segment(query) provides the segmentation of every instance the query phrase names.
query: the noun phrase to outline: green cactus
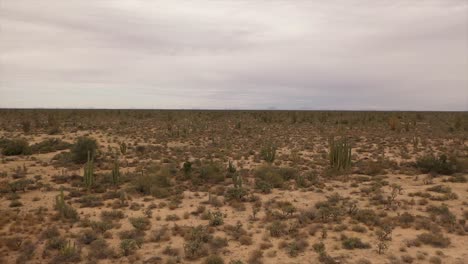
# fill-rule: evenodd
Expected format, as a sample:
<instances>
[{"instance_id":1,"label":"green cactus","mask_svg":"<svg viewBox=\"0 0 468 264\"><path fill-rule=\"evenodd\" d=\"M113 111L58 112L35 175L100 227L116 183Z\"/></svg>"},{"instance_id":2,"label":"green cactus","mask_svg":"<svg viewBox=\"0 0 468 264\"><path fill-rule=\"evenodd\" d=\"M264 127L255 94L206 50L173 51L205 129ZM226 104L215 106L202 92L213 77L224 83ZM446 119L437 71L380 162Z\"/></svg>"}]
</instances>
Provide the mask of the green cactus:
<instances>
[{"instance_id":1,"label":"green cactus","mask_svg":"<svg viewBox=\"0 0 468 264\"><path fill-rule=\"evenodd\" d=\"M242 176L239 174L237 173L232 175L232 179L234 184L234 187L237 189L241 189L242 187L243 182L242 180Z\"/></svg>"},{"instance_id":2,"label":"green cactus","mask_svg":"<svg viewBox=\"0 0 468 264\"><path fill-rule=\"evenodd\" d=\"M336 142L334 138L329 139L329 154L330 166L335 169L340 170L345 170L351 167L351 147L348 143L346 139L342 139Z\"/></svg>"},{"instance_id":3,"label":"green cactus","mask_svg":"<svg viewBox=\"0 0 468 264\"><path fill-rule=\"evenodd\" d=\"M261 155L263 159L269 163L273 163L274 161L275 160L277 147L275 145L271 144L267 144L261 151Z\"/></svg>"},{"instance_id":4,"label":"green cactus","mask_svg":"<svg viewBox=\"0 0 468 264\"><path fill-rule=\"evenodd\" d=\"M124 142L123 141L120 145L120 150L123 155L125 155L127 151L127 144Z\"/></svg>"},{"instance_id":5,"label":"green cactus","mask_svg":"<svg viewBox=\"0 0 468 264\"><path fill-rule=\"evenodd\" d=\"M78 251L74 242L73 245L69 239L68 241L60 250L61 255L67 256L71 256L75 254Z\"/></svg>"},{"instance_id":6,"label":"green cactus","mask_svg":"<svg viewBox=\"0 0 468 264\"><path fill-rule=\"evenodd\" d=\"M232 174L236 172L237 170L232 161L230 159L228 162L228 166L227 170L229 174L230 173Z\"/></svg>"},{"instance_id":7,"label":"green cactus","mask_svg":"<svg viewBox=\"0 0 468 264\"><path fill-rule=\"evenodd\" d=\"M78 214L76 210L71 206L67 204L64 200L64 197L63 188L60 192L60 194L56 196L56 201L55 208L59 213L60 218L64 219L68 219L77 220L78 218Z\"/></svg>"},{"instance_id":8,"label":"green cactus","mask_svg":"<svg viewBox=\"0 0 468 264\"><path fill-rule=\"evenodd\" d=\"M118 156L116 156L112 170L112 181L113 185L118 185L118 184L120 181L120 167L119 163Z\"/></svg>"},{"instance_id":9,"label":"green cactus","mask_svg":"<svg viewBox=\"0 0 468 264\"><path fill-rule=\"evenodd\" d=\"M94 164L93 157L91 157L91 155L89 151L88 150L88 154L87 163L85 164L84 171L84 181L85 185L88 189L92 187L93 186L95 181L94 172Z\"/></svg>"}]
</instances>

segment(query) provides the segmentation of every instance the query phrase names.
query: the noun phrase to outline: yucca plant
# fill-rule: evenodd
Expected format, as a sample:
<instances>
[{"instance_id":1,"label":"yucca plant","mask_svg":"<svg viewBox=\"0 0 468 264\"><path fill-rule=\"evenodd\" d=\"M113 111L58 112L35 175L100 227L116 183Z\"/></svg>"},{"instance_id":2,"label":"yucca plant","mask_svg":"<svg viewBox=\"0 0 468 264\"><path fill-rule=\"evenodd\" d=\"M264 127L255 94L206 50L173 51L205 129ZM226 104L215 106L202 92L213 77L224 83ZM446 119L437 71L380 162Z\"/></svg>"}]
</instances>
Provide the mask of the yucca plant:
<instances>
[{"instance_id":1,"label":"yucca plant","mask_svg":"<svg viewBox=\"0 0 468 264\"><path fill-rule=\"evenodd\" d=\"M330 166L335 169L340 170L345 170L351 167L351 147L345 138L342 139L337 141L332 137L329 141L329 154Z\"/></svg>"}]
</instances>

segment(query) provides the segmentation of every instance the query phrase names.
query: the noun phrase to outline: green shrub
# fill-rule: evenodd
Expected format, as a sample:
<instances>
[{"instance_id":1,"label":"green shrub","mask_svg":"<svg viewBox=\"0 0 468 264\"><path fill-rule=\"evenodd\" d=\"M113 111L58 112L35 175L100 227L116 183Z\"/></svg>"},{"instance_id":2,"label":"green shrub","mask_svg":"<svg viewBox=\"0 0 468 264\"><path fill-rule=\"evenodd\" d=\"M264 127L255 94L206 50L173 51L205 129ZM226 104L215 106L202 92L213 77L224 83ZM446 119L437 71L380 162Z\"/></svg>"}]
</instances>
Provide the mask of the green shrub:
<instances>
[{"instance_id":1,"label":"green shrub","mask_svg":"<svg viewBox=\"0 0 468 264\"><path fill-rule=\"evenodd\" d=\"M360 238L354 237L345 237L342 241L342 246L346 249L352 250L353 249L363 249L370 248L370 245L367 243L362 242Z\"/></svg>"},{"instance_id":2,"label":"green shrub","mask_svg":"<svg viewBox=\"0 0 468 264\"><path fill-rule=\"evenodd\" d=\"M73 145L61 140L62 139L51 138L52 139L47 139L38 143L31 145L31 151L34 153L48 153L63 150L70 148Z\"/></svg>"},{"instance_id":3,"label":"green shrub","mask_svg":"<svg viewBox=\"0 0 468 264\"><path fill-rule=\"evenodd\" d=\"M257 169L256 170L254 174L255 178L255 184L256 188L261 190L266 193L268 193L269 192L271 188L279 188L283 187L284 180L282 176L279 172L279 169L275 167L271 166L264 166Z\"/></svg>"},{"instance_id":4,"label":"green shrub","mask_svg":"<svg viewBox=\"0 0 468 264\"><path fill-rule=\"evenodd\" d=\"M171 188L172 184L170 180L170 176L168 170L163 170L155 172L150 171L150 172L146 174L142 173L134 178L133 185L136 191L142 194L146 195L150 195L154 196L158 198L164 198L168 197L171 193Z\"/></svg>"},{"instance_id":5,"label":"green shrub","mask_svg":"<svg viewBox=\"0 0 468 264\"><path fill-rule=\"evenodd\" d=\"M379 224L380 223L380 219L379 217L373 210L369 209L361 209L357 211L353 216L354 219L369 226L374 226Z\"/></svg>"},{"instance_id":6,"label":"green shrub","mask_svg":"<svg viewBox=\"0 0 468 264\"><path fill-rule=\"evenodd\" d=\"M206 264L224 264L224 262L223 258L218 255L211 255L207 257L204 262Z\"/></svg>"},{"instance_id":7,"label":"green shrub","mask_svg":"<svg viewBox=\"0 0 468 264\"><path fill-rule=\"evenodd\" d=\"M130 222L134 228L141 231L144 230L148 230L150 227L150 222L148 218L142 217L133 217L129 219Z\"/></svg>"},{"instance_id":8,"label":"green shrub","mask_svg":"<svg viewBox=\"0 0 468 264\"><path fill-rule=\"evenodd\" d=\"M213 226L218 226L223 224L224 223L223 214L221 212L217 211L216 212L212 212L208 213L211 215L209 217L210 221L210 225Z\"/></svg>"},{"instance_id":9,"label":"green shrub","mask_svg":"<svg viewBox=\"0 0 468 264\"><path fill-rule=\"evenodd\" d=\"M441 234L429 233L424 233L417 236L417 240L422 243L434 246L434 247L445 248L449 246L451 242L449 238L445 237Z\"/></svg>"},{"instance_id":10,"label":"green shrub","mask_svg":"<svg viewBox=\"0 0 468 264\"><path fill-rule=\"evenodd\" d=\"M1 149L2 147L2 154L6 156L23 155L29 155L32 153L30 147L28 143L25 139L14 139L12 140L3 140L0 144Z\"/></svg>"},{"instance_id":11,"label":"green shrub","mask_svg":"<svg viewBox=\"0 0 468 264\"><path fill-rule=\"evenodd\" d=\"M431 155L424 156L417 159L416 163L416 167L423 173L430 173L430 172L447 175L450 175L454 173L462 171L461 165L456 158L452 156L448 158L444 153L438 157Z\"/></svg>"},{"instance_id":12,"label":"green shrub","mask_svg":"<svg viewBox=\"0 0 468 264\"><path fill-rule=\"evenodd\" d=\"M91 157L95 157L98 147L96 140L92 138L88 137L79 137L76 141L71 150L72 156L72 158L74 162L83 164L84 163L88 160L88 153L90 153Z\"/></svg>"},{"instance_id":13,"label":"green shrub","mask_svg":"<svg viewBox=\"0 0 468 264\"><path fill-rule=\"evenodd\" d=\"M201 181L207 183L215 183L213 184L219 183L224 181L225 177L223 170L223 169L220 164L214 163L210 163L200 167L200 172L199 176Z\"/></svg>"},{"instance_id":14,"label":"green shrub","mask_svg":"<svg viewBox=\"0 0 468 264\"><path fill-rule=\"evenodd\" d=\"M139 246L137 242L135 240L131 239L125 239L121 241L120 246L121 249L124 256L127 256L133 253Z\"/></svg>"}]
</instances>

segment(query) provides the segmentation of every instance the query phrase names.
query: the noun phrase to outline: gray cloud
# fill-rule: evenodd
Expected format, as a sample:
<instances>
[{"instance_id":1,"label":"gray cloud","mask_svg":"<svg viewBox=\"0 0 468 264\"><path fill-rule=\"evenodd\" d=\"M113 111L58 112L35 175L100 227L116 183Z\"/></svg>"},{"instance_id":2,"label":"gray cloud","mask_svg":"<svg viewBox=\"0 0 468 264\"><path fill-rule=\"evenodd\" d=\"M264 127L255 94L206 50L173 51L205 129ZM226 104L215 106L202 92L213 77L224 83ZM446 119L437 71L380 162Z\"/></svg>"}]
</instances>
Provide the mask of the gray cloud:
<instances>
[{"instance_id":1,"label":"gray cloud","mask_svg":"<svg viewBox=\"0 0 468 264\"><path fill-rule=\"evenodd\" d=\"M0 107L39 107L180 108L232 108L341 109L468 110L468 2L464 0L330 1L152 1L71 1L45 0L41 1L3 0L0 4Z\"/></svg>"}]
</instances>

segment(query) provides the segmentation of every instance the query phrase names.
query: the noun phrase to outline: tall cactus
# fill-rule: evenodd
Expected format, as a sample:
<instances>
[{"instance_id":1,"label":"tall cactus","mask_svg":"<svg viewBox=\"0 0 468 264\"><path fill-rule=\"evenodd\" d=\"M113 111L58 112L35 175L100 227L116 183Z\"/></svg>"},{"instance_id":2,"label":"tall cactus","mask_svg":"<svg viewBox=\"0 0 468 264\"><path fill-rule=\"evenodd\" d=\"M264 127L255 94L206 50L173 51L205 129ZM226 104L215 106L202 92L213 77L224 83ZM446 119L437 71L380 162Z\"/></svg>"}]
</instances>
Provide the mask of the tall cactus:
<instances>
[{"instance_id":1,"label":"tall cactus","mask_svg":"<svg viewBox=\"0 0 468 264\"><path fill-rule=\"evenodd\" d=\"M78 218L78 214L76 210L70 205L69 205L65 202L64 197L63 189L61 189L60 194L56 196L56 199L55 208L58 212L61 219L68 219L77 220Z\"/></svg>"},{"instance_id":2,"label":"tall cactus","mask_svg":"<svg viewBox=\"0 0 468 264\"><path fill-rule=\"evenodd\" d=\"M114 162L112 170L112 181L113 185L118 185L118 184L120 181L120 167L119 163L118 156L116 156Z\"/></svg>"},{"instance_id":3,"label":"tall cactus","mask_svg":"<svg viewBox=\"0 0 468 264\"><path fill-rule=\"evenodd\" d=\"M232 175L232 179L234 184L234 187L237 189L241 189L242 187L243 182L242 177L240 174L241 173L236 173Z\"/></svg>"},{"instance_id":4,"label":"tall cactus","mask_svg":"<svg viewBox=\"0 0 468 264\"><path fill-rule=\"evenodd\" d=\"M232 161L233 160L229 160L228 162L228 166L227 169L228 173L232 174L236 172L237 170Z\"/></svg>"},{"instance_id":5,"label":"tall cactus","mask_svg":"<svg viewBox=\"0 0 468 264\"><path fill-rule=\"evenodd\" d=\"M273 144L269 143L261 150L261 155L263 159L269 163L273 163L274 161L275 160L277 147Z\"/></svg>"},{"instance_id":6,"label":"tall cactus","mask_svg":"<svg viewBox=\"0 0 468 264\"><path fill-rule=\"evenodd\" d=\"M88 189L92 187L93 186L95 181L94 172L94 164L93 157L91 157L91 155L89 151L88 150L88 154L87 163L85 164L84 171L84 181L85 185Z\"/></svg>"},{"instance_id":7,"label":"tall cactus","mask_svg":"<svg viewBox=\"0 0 468 264\"><path fill-rule=\"evenodd\" d=\"M124 142L123 141L120 145L120 150L123 155L125 155L127 151L127 144Z\"/></svg>"},{"instance_id":8,"label":"tall cactus","mask_svg":"<svg viewBox=\"0 0 468 264\"><path fill-rule=\"evenodd\" d=\"M351 165L351 147L347 141L346 139L342 139L336 142L334 138L330 138L329 143L329 154L330 166L335 169L339 170L343 170L348 169Z\"/></svg>"}]
</instances>

